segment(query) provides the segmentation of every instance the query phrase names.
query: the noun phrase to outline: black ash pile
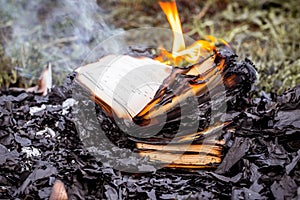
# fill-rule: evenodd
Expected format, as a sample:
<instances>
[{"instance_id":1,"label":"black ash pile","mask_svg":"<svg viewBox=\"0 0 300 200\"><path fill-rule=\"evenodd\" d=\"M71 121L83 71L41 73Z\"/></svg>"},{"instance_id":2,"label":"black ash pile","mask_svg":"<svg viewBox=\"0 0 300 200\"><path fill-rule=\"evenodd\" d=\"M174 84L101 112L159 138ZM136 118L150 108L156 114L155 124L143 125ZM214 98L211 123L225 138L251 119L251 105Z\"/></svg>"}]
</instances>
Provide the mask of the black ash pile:
<instances>
[{"instance_id":1,"label":"black ash pile","mask_svg":"<svg viewBox=\"0 0 300 200\"><path fill-rule=\"evenodd\" d=\"M0 199L24 198L29 199L48 199L55 180L60 180L65 184L69 199L116 199L120 198L177 199L210 199L214 198L229 199L266 199L270 198L285 199L295 199L300 197L300 142L299 138L300 126L300 86L291 89L279 96L272 95L270 98L264 95L260 98L250 98L246 96L237 94L234 99L229 102L227 115L233 120L234 131L224 128L222 134L227 140L222 164L215 170L207 171L203 170L197 171L186 170L164 169L151 173L131 174L118 171L98 161L91 155L80 141L76 111L73 106L76 102L72 97L74 73L69 75L64 85L56 87L45 97L23 92L1 91L0 99ZM83 111L91 105L98 111L98 121L87 121L86 128L92 130L99 125L99 121L103 123L109 120L101 110L92 100L80 105ZM143 158L127 160L128 165L144 167L150 167L143 164ZM110 129L112 134L120 135L112 132L116 129ZM233 59L231 64L236 64ZM103 155L108 153L103 151ZM105 155L111 157L115 155ZM123 143L128 140L124 139Z\"/></svg>"}]
</instances>

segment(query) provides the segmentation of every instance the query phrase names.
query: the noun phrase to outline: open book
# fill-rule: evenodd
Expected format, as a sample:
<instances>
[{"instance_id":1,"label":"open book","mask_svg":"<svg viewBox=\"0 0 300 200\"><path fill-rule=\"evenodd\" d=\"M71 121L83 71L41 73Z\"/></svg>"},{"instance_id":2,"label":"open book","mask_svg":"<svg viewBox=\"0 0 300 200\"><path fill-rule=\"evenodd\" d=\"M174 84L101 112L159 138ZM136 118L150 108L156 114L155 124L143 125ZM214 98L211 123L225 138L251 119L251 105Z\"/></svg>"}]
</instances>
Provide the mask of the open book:
<instances>
[{"instance_id":1,"label":"open book","mask_svg":"<svg viewBox=\"0 0 300 200\"><path fill-rule=\"evenodd\" d=\"M76 69L77 74L77 80L83 85L90 90L91 93L94 97L96 102L102 106L108 114L115 114L120 118L126 118L130 119L136 116L153 98L165 79L171 74L172 67L158 62L152 59L144 57L133 57L126 55L109 55L102 58L97 62L80 67Z\"/></svg>"},{"instance_id":2,"label":"open book","mask_svg":"<svg viewBox=\"0 0 300 200\"><path fill-rule=\"evenodd\" d=\"M135 142L137 150L141 156L146 156L153 161L159 161L167 164L171 167L192 168L202 168L209 164L222 162L220 157L223 143L216 139L222 130L223 124L212 127L213 131L209 130L202 132L197 131L199 124L199 115L197 111L199 104L199 96L202 100L207 98L204 94L208 92L207 85L216 86L222 82L221 76L216 76L222 72L223 63L215 64L215 54L200 63L186 68L176 68L145 57L134 57L126 55L109 55L102 58L97 62L80 67L76 69L77 74L76 81L81 85L89 90L94 101L110 116L133 121L139 125L134 133L146 134L152 130L151 128L159 126L165 128L162 135L156 135L152 137L131 137L131 140ZM185 122L186 126L183 134L176 134L177 128L173 125L177 123ZM209 145L203 141L193 142L207 134L210 135ZM164 135L167 131L171 135L177 135L177 138L169 137ZM196 105L192 106L189 99L193 98ZM161 115L167 115L167 121L161 119ZM192 122L196 125L196 129L188 126L193 127ZM148 121L151 121L151 126L148 126ZM179 116L183 114L191 116ZM195 117L192 113L196 113Z\"/></svg>"},{"instance_id":3,"label":"open book","mask_svg":"<svg viewBox=\"0 0 300 200\"><path fill-rule=\"evenodd\" d=\"M76 69L77 74L77 82L87 88L91 93L94 100L110 115L115 114L117 117L127 119L134 119L141 122L141 118L146 119L154 118L167 112L191 96L195 96L207 89L206 84L217 84L221 82L220 77L214 75L220 72L214 62L215 57L214 55L197 65L186 68L175 68L146 57L134 57L126 55L109 55L102 58L97 62L80 67ZM193 78L178 78L178 75L181 75ZM191 79L198 81L196 84L190 83ZM176 85L176 81L180 81L180 85ZM158 102L163 106L157 106Z\"/></svg>"}]
</instances>

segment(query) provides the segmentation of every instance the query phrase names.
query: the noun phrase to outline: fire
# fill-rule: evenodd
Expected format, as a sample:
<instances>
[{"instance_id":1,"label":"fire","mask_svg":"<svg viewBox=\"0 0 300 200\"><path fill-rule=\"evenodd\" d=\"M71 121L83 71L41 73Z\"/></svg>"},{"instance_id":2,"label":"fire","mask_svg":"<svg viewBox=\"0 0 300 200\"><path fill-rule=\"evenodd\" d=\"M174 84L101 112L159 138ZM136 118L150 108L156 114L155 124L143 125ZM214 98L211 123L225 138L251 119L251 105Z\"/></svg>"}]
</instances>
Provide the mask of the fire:
<instances>
[{"instance_id":1,"label":"fire","mask_svg":"<svg viewBox=\"0 0 300 200\"><path fill-rule=\"evenodd\" d=\"M165 13L170 24L173 32L173 39L174 37L172 49L172 54L175 55L179 52L185 49L185 44L182 29L180 20L176 4L175 0L171 2L159 2L159 4L161 7L164 13Z\"/></svg>"},{"instance_id":2,"label":"fire","mask_svg":"<svg viewBox=\"0 0 300 200\"><path fill-rule=\"evenodd\" d=\"M195 42L191 45L186 48L183 33L179 16L175 0L169 2L158 2L163 11L166 15L172 30L173 36L172 53L168 52L166 49L162 48L159 54L155 59L166 64L178 66L188 63L189 64L195 64L201 61L209 55L213 54L216 50L215 43L220 42L228 46L228 45L224 40L216 38L212 36L206 36L205 39L207 40L199 40Z\"/></svg>"}]
</instances>

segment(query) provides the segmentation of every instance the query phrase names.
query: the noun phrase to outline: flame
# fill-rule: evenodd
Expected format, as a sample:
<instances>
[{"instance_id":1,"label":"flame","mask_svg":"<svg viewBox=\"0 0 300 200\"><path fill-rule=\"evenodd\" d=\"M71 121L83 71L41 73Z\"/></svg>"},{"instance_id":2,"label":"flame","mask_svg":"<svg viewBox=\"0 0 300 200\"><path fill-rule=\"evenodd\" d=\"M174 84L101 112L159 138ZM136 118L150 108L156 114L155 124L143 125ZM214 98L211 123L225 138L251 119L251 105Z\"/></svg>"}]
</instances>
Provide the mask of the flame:
<instances>
[{"instance_id":1,"label":"flame","mask_svg":"<svg viewBox=\"0 0 300 200\"><path fill-rule=\"evenodd\" d=\"M176 118L172 109L188 98L205 94L208 90L208 86L215 88L222 83L221 74L225 64L225 59L218 56L218 52L216 48L216 43L222 43L229 46L224 40L216 38L212 36L207 36L202 40L195 41L192 45L186 47L185 41L175 0L168 2L159 2L159 4L166 15L172 29L173 37L172 51L170 52L161 47L159 54L155 59L168 65L179 66L186 66L186 69L175 69L167 79L168 85L162 85L153 98L133 119L136 124L140 125L141 129L151 122L153 126L159 123L160 117L167 113L170 121ZM212 168L217 164L221 163L222 159L222 151L225 141L223 140L218 140L214 137L206 138L207 143L203 143L200 138L222 130L225 123L215 124L200 132L194 132L174 137L171 142L167 139L157 142L157 138L153 138L155 142L151 143L151 139L147 141L140 141L136 143L136 149L141 157L147 157L151 161L163 163L164 167L192 169ZM178 74L194 77L193 78L184 80L182 86L176 88L168 87L175 83ZM231 76L227 78L225 83L230 86L235 83L235 77Z\"/></svg>"},{"instance_id":2,"label":"flame","mask_svg":"<svg viewBox=\"0 0 300 200\"><path fill-rule=\"evenodd\" d=\"M163 11L166 15L172 30L173 36L172 53L168 52L166 49L162 48L159 53L159 55L154 59L166 64L178 66L188 63L189 64L195 64L199 62L216 51L216 47L215 44L219 42L229 46L223 39L218 39L212 36L206 36L205 39L207 40L199 40L195 42L191 45L186 48L183 33L179 16L175 0L169 2L158 2Z\"/></svg>"},{"instance_id":3,"label":"flame","mask_svg":"<svg viewBox=\"0 0 300 200\"><path fill-rule=\"evenodd\" d=\"M182 29L178 11L177 9L176 2L174 1L170 2L159 2L159 4L163 11L166 15L169 22L171 26L173 34L173 38L172 54L175 55L176 53L185 49L185 44Z\"/></svg>"}]
</instances>

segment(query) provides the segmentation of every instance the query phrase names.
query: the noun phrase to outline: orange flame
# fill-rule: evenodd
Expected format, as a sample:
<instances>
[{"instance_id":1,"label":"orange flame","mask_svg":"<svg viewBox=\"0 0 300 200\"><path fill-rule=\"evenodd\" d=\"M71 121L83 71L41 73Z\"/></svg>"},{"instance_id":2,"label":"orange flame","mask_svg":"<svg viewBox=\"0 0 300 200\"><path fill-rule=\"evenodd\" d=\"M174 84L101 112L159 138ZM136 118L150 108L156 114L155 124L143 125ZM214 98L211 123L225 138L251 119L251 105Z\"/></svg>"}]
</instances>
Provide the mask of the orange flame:
<instances>
[{"instance_id":1,"label":"orange flame","mask_svg":"<svg viewBox=\"0 0 300 200\"><path fill-rule=\"evenodd\" d=\"M159 2L159 4L161 7L164 13L165 13L170 24L173 32L173 38L172 54L174 55L178 52L185 49L185 44L180 20L176 4L175 0L171 2Z\"/></svg>"},{"instance_id":2,"label":"orange flame","mask_svg":"<svg viewBox=\"0 0 300 200\"><path fill-rule=\"evenodd\" d=\"M188 62L188 64L195 64L199 62L205 58L216 51L215 43L220 42L228 46L228 44L224 40L216 38L212 36L206 36L205 39L207 40L199 40L193 43L193 44L186 48L179 16L175 0L174 0L170 2L159 2L159 4L166 15L171 27L173 34L172 54L165 49L161 49L159 56L155 58L157 60L166 64L172 65L179 66Z\"/></svg>"}]
</instances>

